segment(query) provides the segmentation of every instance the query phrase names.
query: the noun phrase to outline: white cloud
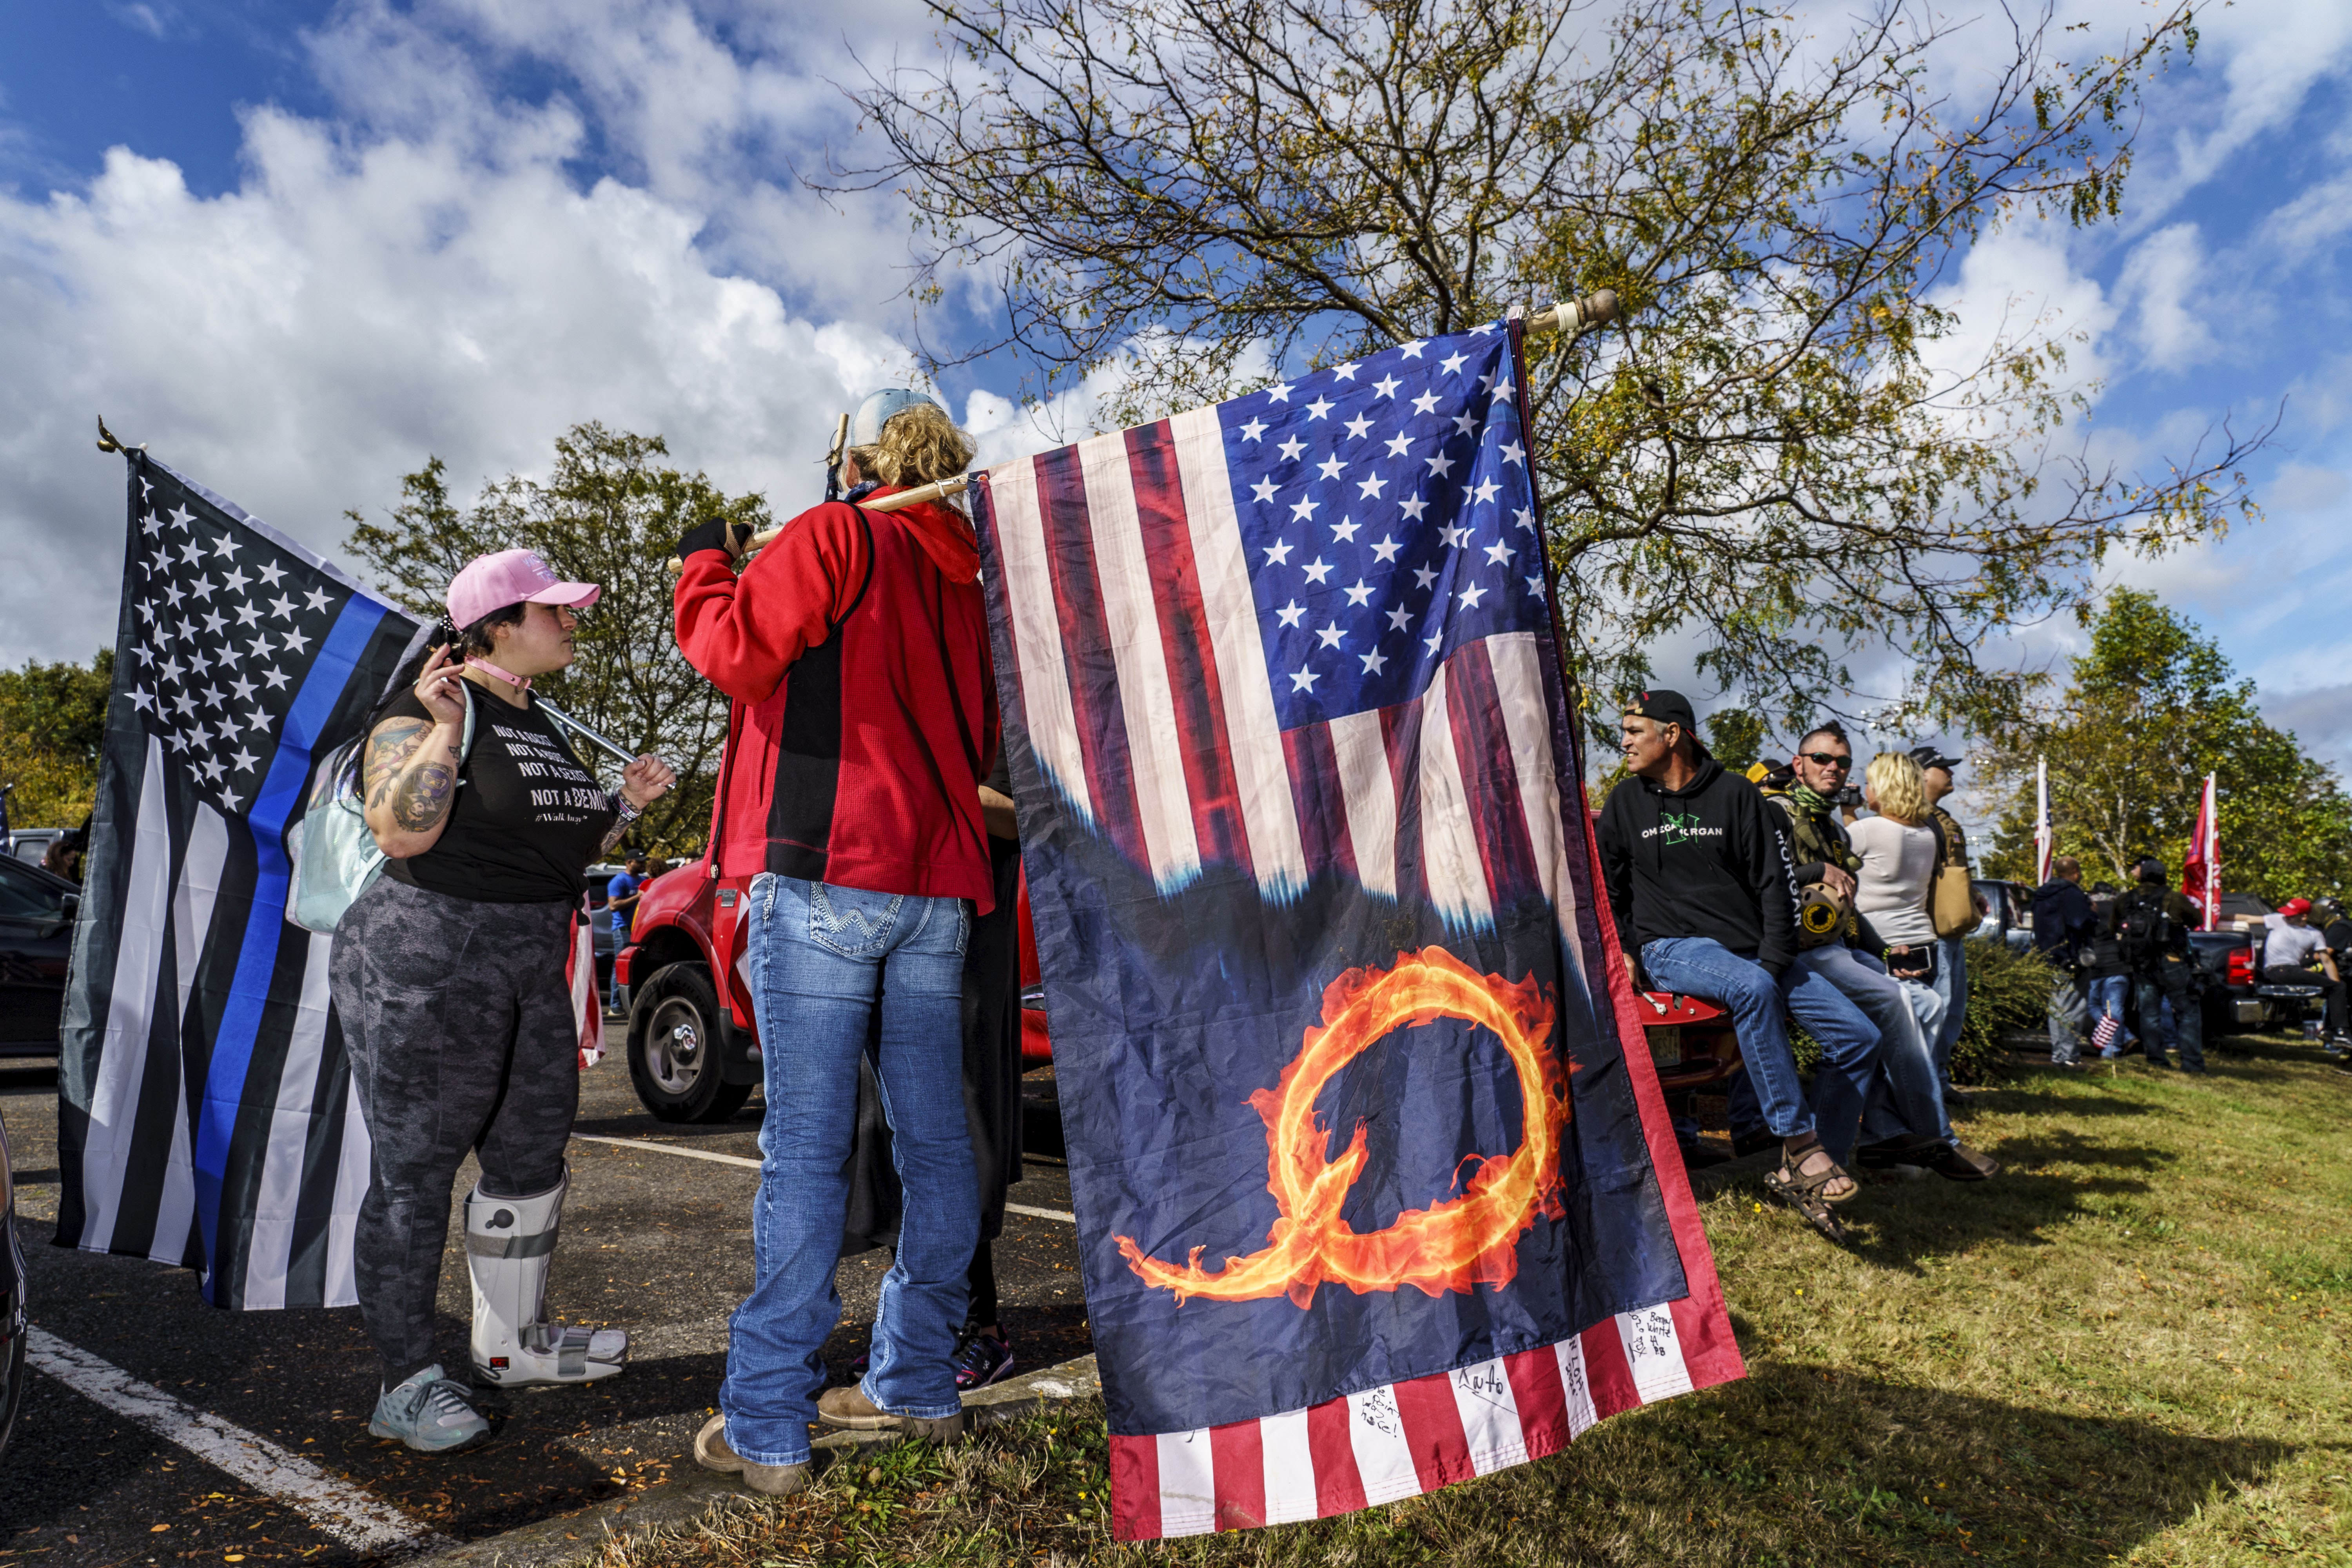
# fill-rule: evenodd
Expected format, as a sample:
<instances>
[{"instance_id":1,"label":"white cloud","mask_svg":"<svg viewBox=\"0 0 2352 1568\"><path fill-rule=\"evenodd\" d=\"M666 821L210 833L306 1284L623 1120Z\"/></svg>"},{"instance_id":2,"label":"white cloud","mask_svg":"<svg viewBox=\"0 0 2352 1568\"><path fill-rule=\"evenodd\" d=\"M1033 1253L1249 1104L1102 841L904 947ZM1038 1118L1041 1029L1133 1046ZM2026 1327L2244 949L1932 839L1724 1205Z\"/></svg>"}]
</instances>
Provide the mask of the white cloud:
<instances>
[{"instance_id":1,"label":"white cloud","mask_svg":"<svg viewBox=\"0 0 2352 1568\"><path fill-rule=\"evenodd\" d=\"M1930 301L1958 315L1956 330L1925 350L1927 365L1948 378L1969 375L1996 353L2030 343L2054 342L2065 349L2064 384L2085 389L2104 375L2107 363L2101 345L2117 313L2099 282L2078 269L2061 235L2045 225L2011 225L1985 236L1963 258L1957 279L1931 292Z\"/></svg>"},{"instance_id":2,"label":"white cloud","mask_svg":"<svg viewBox=\"0 0 2352 1568\"><path fill-rule=\"evenodd\" d=\"M698 216L608 178L581 192L563 172L582 132L568 110L487 110L475 103L476 122L499 139L495 163L472 157L462 135L353 143L331 128L264 110L246 121L246 184L216 199L193 197L172 164L117 150L87 192L0 203L0 536L10 541L11 571L0 579L0 659L82 655L112 633L121 499L120 476L86 445L99 412L121 434L321 549L338 542L343 506L381 507L427 452L445 457L457 481L545 465L554 434L583 418L669 436L676 457L732 489L764 489L785 513L806 496L833 414L908 363L903 347L873 328L796 316L770 286L717 271L696 246Z\"/></svg>"},{"instance_id":3,"label":"white cloud","mask_svg":"<svg viewBox=\"0 0 2352 1568\"><path fill-rule=\"evenodd\" d=\"M2216 302L2208 289L2202 238L2197 223L2182 222L2165 226L2137 242L2124 267L2117 291L2137 304L2136 335L2149 363L2167 371L2184 371L2211 357L2217 348L2207 321Z\"/></svg>"}]
</instances>

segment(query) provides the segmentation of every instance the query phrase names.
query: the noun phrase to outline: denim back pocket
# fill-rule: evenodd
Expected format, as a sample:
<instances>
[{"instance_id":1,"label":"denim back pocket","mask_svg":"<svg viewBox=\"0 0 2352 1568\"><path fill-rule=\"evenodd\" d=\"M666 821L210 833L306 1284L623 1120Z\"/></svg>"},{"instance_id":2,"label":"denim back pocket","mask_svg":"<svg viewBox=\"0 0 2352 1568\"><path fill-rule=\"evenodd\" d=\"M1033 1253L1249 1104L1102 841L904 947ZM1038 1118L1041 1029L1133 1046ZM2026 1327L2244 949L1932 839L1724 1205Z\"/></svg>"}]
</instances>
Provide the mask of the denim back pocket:
<instances>
[{"instance_id":1,"label":"denim back pocket","mask_svg":"<svg viewBox=\"0 0 2352 1568\"><path fill-rule=\"evenodd\" d=\"M809 896L809 935L811 942L847 958L878 957L887 951L905 900L905 895L885 895L830 888L822 882L812 882ZM845 895L837 906L835 895Z\"/></svg>"}]
</instances>

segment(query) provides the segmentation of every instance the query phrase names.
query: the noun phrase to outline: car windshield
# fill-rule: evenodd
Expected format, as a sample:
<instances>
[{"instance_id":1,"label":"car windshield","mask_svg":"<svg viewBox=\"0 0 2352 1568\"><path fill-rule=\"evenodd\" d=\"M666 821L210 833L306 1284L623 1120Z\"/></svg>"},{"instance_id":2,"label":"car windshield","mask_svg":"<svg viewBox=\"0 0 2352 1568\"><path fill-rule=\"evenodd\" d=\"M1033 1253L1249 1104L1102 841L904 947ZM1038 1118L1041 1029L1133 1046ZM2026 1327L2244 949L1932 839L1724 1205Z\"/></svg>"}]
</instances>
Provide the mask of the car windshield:
<instances>
[{"instance_id":1,"label":"car windshield","mask_svg":"<svg viewBox=\"0 0 2352 1568\"><path fill-rule=\"evenodd\" d=\"M0 917L52 921L62 916L64 895L73 890L70 885L20 861L0 856Z\"/></svg>"}]
</instances>

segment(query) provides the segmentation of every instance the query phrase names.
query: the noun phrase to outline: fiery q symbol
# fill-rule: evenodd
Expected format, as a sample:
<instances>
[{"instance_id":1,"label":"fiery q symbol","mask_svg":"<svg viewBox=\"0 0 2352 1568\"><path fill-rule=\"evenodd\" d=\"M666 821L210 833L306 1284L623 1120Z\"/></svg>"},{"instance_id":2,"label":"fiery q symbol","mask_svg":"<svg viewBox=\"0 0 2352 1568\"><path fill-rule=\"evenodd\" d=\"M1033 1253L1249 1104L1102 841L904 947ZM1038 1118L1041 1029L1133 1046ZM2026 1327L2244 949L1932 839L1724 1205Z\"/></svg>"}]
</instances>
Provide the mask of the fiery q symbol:
<instances>
[{"instance_id":1,"label":"fiery q symbol","mask_svg":"<svg viewBox=\"0 0 2352 1568\"><path fill-rule=\"evenodd\" d=\"M1517 1244L1538 1213L1560 1216L1559 1152L1570 1112L1565 1077L1550 1047L1554 1012L1547 991L1531 977L1517 983L1475 973L1449 952L1434 946L1399 956L1388 971L1368 966L1347 971L1326 987L1322 1026L1306 1029L1301 1051L1284 1069L1276 1088L1250 1096L1267 1127L1270 1182L1280 1213L1263 1248L1210 1273L1199 1265L1203 1247L1194 1247L1183 1267L1150 1258L1130 1237L1115 1238L1129 1266L1149 1285L1188 1297L1245 1301L1284 1294L1303 1309L1326 1279L1362 1294L1412 1285L1431 1295L1509 1282L1517 1271ZM1367 1130L1361 1121L1338 1162L1324 1158L1329 1133L1313 1116L1314 1102L1324 1086L1353 1058L1400 1027L1423 1025L1444 1016L1481 1026L1499 1037L1517 1070L1525 1110L1520 1147L1509 1156L1484 1156L1460 1196L1402 1214L1381 1231L1360 1235L1343 1222L1340 1211L1367 1159Z\"/></svg>"}]
</instances>

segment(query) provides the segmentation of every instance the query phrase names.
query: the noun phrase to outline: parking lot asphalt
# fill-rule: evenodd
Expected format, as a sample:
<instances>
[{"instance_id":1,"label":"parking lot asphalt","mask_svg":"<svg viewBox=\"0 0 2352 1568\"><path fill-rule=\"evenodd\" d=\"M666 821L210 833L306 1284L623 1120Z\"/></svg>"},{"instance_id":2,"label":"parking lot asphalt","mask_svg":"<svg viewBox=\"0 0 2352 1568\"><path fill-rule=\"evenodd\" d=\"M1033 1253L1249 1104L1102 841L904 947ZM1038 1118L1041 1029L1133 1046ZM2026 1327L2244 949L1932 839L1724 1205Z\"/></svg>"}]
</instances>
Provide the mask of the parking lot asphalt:
<instances>
[{"instance_id":1,"label":"parking lot asphalt","mask_svg":"<svg viewBox=\"0 0 2352 1568\"><path fill-rule=\"evenodd\" d=\"M470 1541L651 1486L686 1464L692 1434L713 1407L723 1370L727 1316L751 1284L750 1212L754 1169L663 1152L688 1149L755 1161L760 1100L717 1127L665 1126L638 1107L618 1056L584 1074L570 1195L549 1289L552 1316L630 1328L633 1360L625 1374L585 1387L492 1392L493 1438L457 1457L425 1458L365 1432L376 1389L373 1361L356 1308L231 1314L204 1304L191 1272L140 1259L95 1256L52 1246L59 1182L53 1061L0 1061L0 1107L14 1149L34 1328L63 1347L30 1385L15 1439L0 1467L0 1564L363 1563L419 1546ZM1088 1352L1074 1226L1043 1215L1010 1213L996 1254L1003 1319L1024 1371ZM840 1265L844 1320L824 1352L838 1382L863 1349L888 1254L873 1251ZM441 1338L446 1355L462 1363L472 1306L458 1225L440 1280ZM1011 1202L1050 1214L1070 1210L1067 1179L1056 1162L1033 1161ZM352 1528L353 1510L383 1509L404 1543ZM108 1392L110 1367L128 1392ZM456 1194L475 1180L469 1161Z\"/></svg>"}]
</instances>

